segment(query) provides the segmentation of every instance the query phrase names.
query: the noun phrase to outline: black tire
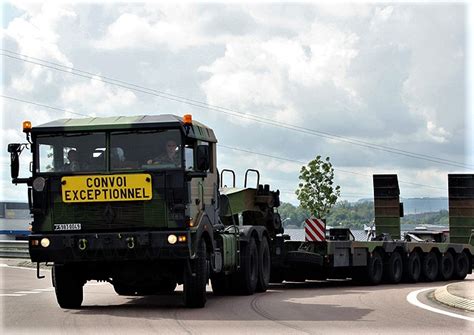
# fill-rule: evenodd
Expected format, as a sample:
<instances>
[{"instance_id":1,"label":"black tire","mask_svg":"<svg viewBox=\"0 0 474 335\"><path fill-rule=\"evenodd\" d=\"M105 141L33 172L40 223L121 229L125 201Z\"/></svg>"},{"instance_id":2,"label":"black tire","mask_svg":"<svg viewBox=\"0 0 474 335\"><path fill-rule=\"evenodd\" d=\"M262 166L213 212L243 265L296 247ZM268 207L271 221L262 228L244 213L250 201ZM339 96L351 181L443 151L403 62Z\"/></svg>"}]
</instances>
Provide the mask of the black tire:
<instances>
[{"instance_id":1,"label":"black tire","mask_svg":"<svg viewBox=\"0 0 474 335\"><path fill-rule=\"evenodd\" d=\"M390 256L384 270L385 279L390 283L395 284L399 283L401 281L403 274L403 262L400 253L395 251Z\"/></svg>"},{"instance_id":2,"label":"black tire","mask_svg":"<svg viewBox=\"0 0 474 335\"><path fill-rule=\"evenodd\" d=\"M430 251L430 252L424 255L422 262L422 275L424 280L430 282L435 281L437 278L439 265L437 256L434 251Z\"/></svg>"},{"instance_id":3,"label":"black tire","mask_svg":"<svg viewBox=\"0 0 474 335\"><path fill-rule=\"evenodd\" d=\"M259 249L258 280L256 288L256 292L265 292L268 288L270 280L271 264L271 259L270 250L267 237L264 236L260 244Z\"/></svg>"},{"instance_id":4,"label":"black tire","mask_svg":"<svg viewBox=\"0 0 474 335\"><path fill-rule=\"evenodd\" d=\"M64 309L77 309L81 306L83 299L83 287L84 283L82 279L80 279L72 268L68 266L54 265L52 273L52 279L55 290L57 301L60 307Z\"/></svg>"},{"instance_id":5,"label":"black tire","mask_svg":"<svg viewBox=\"0 0 474 335\"><path fill-rule=\"evenodd\" d=\"M377 285L381 282L383 275L383 261L382 257L379 252L375 251L369 257L366 270L366 282L371 285Z\"/></svg>"},{"instance_id":6,"label":"black tire","mask_svg":"<svg viewBox=\"0 0 474 335\"><path fill-rule=\"evenodd\" d=\"M454 278L459 280L463 280L466 277L469 270L469 260L468 256L465 252L461 252L454 257Z\"/></svg>"},{"instance_id":7,"label":"black tire","mask_svg":"<svg viewBox=\"0 0 474 335\"><path fill-rule=\"evenodd\" d=\"M119 284L115 283L113 286L116 293L121 296L133 296L137 295L136 293L136 289L133 287L127 285Z\"/></svg>"},{"instance_id":8,"label":"black tire","mask_svg":"<svg viewBox=\"0 0 474 335\"><path fill-rule=\"evenodd\" d=\"M419 253L415 251L414 251L410 253L410 254L405 265L404 277L407 282L415 283L419 281L420 280L421 272L421 258Z\"/></svg>"},{"instance_id":9,"label":"black tire","mask_svg":"<svg viewBox=\"0 0 474 335\"><path fill-rule=\"evenodd\" d=\"M440 257L439 267L439 271L438 275L439 279L444 281L449 280L453 277L454 269L454 259L453 255L449 252L446 253Z\"/></svg>"},{"instance_id":10,"label":"black tire","mask_svg":"<svg viewBox=\"0 0 474 335\"><path fill-rule=\"evenodd\" d=\"M233 286L238 288L237 293L244 295L250 295L254 293L256 289L258 280L258 252L257 245L255 240L252 236L248 243L242 245L241 250L241 264L240 268L239 275L234 278ZM235 281L237 278L237 282Z\"/></svg>"},{"instance_id":11,"label":"black tire","mask_svg":"<svg viewBox=\"0 0 474 335\"><path fill-rule=\"evenodd\" d=\"M197 253L197 258L189 261L190 263L188 267L187 264L184 273L184 302L186 307L193 308L201 308L205 306L206 300L206 285L208 281L208 264L206 248L206 243L204 239L202 239L198 242ZM192 273L188 269L191 268Z\"/></svg>"}]
</instances>

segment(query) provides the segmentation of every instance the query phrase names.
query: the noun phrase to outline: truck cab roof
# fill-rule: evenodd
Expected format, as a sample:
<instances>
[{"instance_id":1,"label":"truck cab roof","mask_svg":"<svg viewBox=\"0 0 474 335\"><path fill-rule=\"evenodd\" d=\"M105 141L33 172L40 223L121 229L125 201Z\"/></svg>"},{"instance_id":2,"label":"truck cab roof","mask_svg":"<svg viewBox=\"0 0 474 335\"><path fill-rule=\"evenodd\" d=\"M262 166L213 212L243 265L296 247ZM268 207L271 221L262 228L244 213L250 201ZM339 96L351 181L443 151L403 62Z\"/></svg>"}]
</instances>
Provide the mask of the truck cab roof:
<instances>
[{"instance_id":1,"label":"truck cab roof","mask_svg":"<svg viewBox=\"0 0 474 335\"><path fill-rule=\"evenodd\" d=\"M60 132L98 131L117 130L140 130L162 128L184 128L185 126L182 117L170 114L163 114L161 115L148 115L126 116L99 117L79 118L68 118L60 119L36 126L32 128L32 134ZM193 120L187 136L194 138L211 142L217 142L215 135L212 129L197 121Z\"/></svg>"}]
</instances>

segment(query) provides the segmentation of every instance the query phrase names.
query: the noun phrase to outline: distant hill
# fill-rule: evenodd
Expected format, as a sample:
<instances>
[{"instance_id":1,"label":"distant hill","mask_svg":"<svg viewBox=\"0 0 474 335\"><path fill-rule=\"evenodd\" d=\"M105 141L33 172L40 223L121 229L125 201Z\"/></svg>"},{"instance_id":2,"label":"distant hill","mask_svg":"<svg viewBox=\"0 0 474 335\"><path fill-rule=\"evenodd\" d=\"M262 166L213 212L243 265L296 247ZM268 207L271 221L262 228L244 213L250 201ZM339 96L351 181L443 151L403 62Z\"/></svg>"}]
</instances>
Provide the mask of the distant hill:
<instances>
[{"instance_id":1,"label":"distant hill","mask_svg":"<svg viewBox=\"0 0 474 335\"><path fill-rule=\"evenodd\" d=\"M401 198L400 202L403 202L404 206L404 214L416 214L425 213L438 212L442 210L448 210L448 197L437 197L433 198L427 197L422 198ZM373 199L365 198L366 199L361 199L356 203L366 202L368 201L372 203Z\"/></svg>"}]
</instances>

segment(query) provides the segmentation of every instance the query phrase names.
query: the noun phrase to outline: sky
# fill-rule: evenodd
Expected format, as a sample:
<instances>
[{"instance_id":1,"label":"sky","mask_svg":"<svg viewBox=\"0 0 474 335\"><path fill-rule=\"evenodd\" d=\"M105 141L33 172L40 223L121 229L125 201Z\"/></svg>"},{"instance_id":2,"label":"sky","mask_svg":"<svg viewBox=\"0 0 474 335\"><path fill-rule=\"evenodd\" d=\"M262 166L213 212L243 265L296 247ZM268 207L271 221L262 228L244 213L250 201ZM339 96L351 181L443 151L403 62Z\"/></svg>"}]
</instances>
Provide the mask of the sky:
<instances>
[{"instance_id":1,"label":"sky","mask_svg":"<svg viewBox=\"0 0 474 335\"><path fill-rule=\"evenodd\" d=\"M161 114L187 114L213 128L218 139L218 169L231 168L237 172L237 186L241 186L246 168L258 168L263 182L281 190L282 201L298 204L294 191L297 187L300 167L318 155L329 156L335 169L335 182L341 186L341 199L351 201L372 197L372 173L397 173L402 197L447 197L447 173L471 173L474 169L474 117L472 79L473 6L466 3L330 3L326 2L278 3L148 3L81 2L57 4L13 1L3 2L1 32L2 47L1 70L2 74L0 166L0 200L26 201L26 186L11 184L7 143L26 141L21 129L22 120L30 120L34 126L56 119L89 116ZM28 177L30 154L25 150L21 157L21 176Z\"/></svg>"}]
</instances>

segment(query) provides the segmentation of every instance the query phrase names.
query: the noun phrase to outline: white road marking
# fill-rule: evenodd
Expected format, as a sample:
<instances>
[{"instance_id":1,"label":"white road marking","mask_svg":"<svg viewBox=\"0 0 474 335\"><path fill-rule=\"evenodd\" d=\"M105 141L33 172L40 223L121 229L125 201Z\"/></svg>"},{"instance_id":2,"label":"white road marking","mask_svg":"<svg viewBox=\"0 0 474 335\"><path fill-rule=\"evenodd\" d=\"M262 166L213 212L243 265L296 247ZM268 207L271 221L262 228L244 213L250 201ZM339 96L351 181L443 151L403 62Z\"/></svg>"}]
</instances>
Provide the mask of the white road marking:
<instances>
[{"instance_id":1,"label":"white road marking","mask_svg":"<svg viewBox=\"0 0 474 335\"><path fill-rule=\"evenodd\" d=\"M408 294L406 300L411 304L420 308L425 309L432 312L441 314L452 317L474 322L474 318L446 311L429 306L420 302L417 298L418 294L427 291L436 289L438 287L432 287L430 288L426 288L414 291Z\"/></svg>"},{"instance_id":2,"label":"white road marking","mask_svg":"<svg viewBox=\"0 0 474 335\"><path fill-rule=\"evenodd\" d=\"M37 294L42 292L34 291L18 291L14 293L17 294Z\"/></svg>"},{"instance_id":3,"label":"white road marking","mask_svg":"<svg viewBox=\"0 0 474 335\"><path fill-rule=\"evenodd\" d=\"M17 297L24 296L24 294L0 294L0 297Z\"/></svg>"}]
</instances>

